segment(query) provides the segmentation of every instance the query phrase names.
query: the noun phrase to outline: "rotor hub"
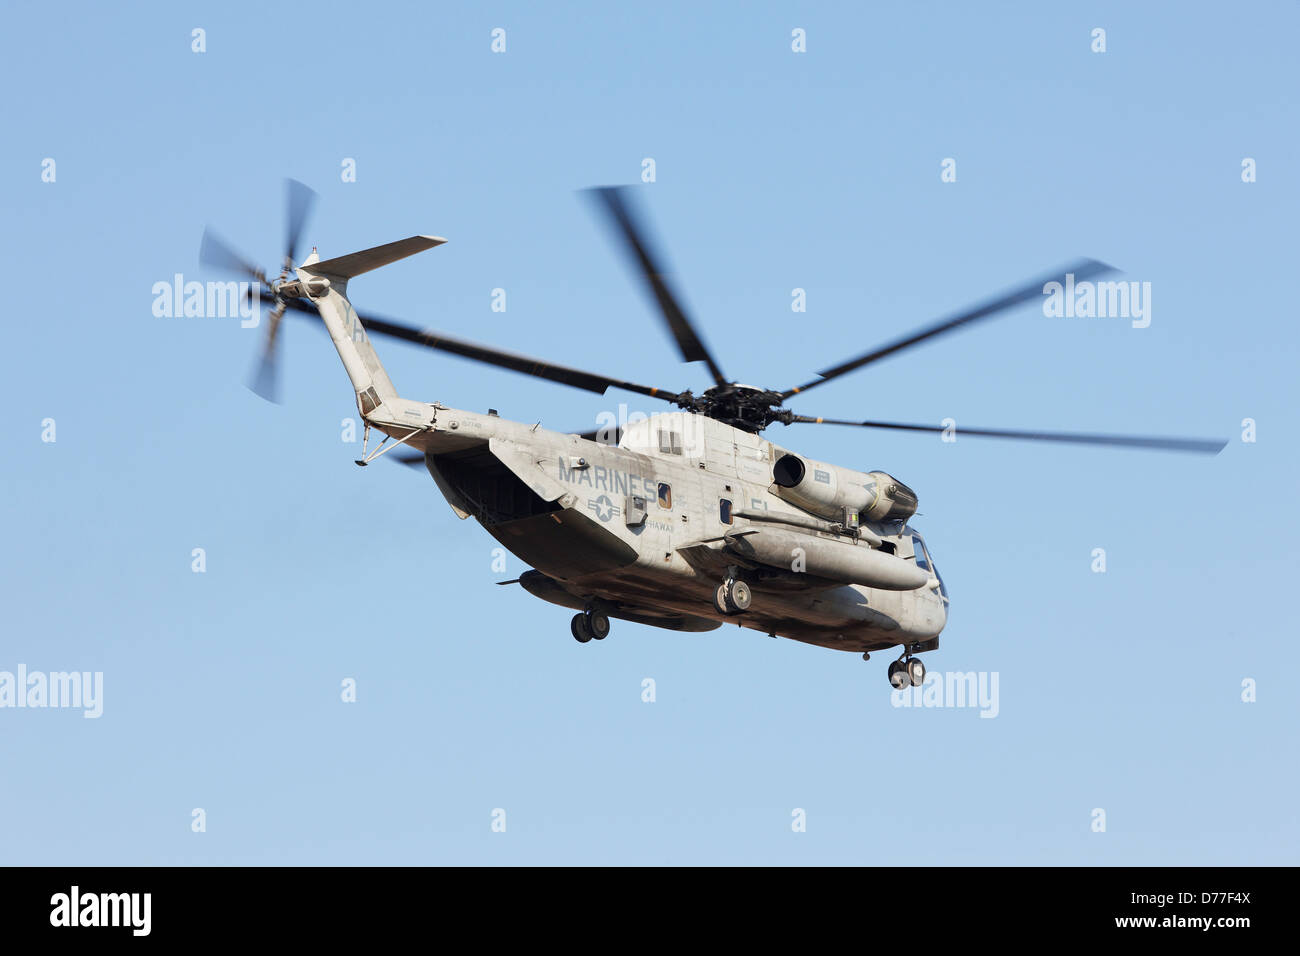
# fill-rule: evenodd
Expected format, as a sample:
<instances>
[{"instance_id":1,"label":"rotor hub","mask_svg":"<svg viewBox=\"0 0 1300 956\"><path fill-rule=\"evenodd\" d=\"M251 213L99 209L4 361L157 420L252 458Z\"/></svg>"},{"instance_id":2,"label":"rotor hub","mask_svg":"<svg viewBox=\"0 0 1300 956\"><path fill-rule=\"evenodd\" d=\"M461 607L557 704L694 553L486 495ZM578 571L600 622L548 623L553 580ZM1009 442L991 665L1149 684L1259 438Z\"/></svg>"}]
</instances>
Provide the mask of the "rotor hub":
<instances>
[{"instance_id":1,"label":"rotor hub","mask_svg":"<svg viewBox=\"0 0 1300 956\"><path fill-rule=\"evenodd\" d=\"M780 418L781 393L739 383L724 383L706 390L695 402L695 410L706 416L745 431L756 433Z\"/></svg>"}]
</instances>

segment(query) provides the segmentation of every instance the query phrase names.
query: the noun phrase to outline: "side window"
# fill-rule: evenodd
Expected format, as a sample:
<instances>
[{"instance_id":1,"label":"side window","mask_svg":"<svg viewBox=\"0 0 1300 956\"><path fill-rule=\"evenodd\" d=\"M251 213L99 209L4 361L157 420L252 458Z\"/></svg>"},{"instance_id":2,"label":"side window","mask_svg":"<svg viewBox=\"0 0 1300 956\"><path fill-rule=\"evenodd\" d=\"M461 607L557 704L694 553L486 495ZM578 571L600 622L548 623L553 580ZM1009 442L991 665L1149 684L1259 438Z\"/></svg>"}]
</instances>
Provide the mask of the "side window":
<instances>
[{"instance_id":1,"label":"side window","mask_svg":"<svg viewBox=\"0 0 1300 956\"><path fill-rule=\"evenodd\" d=\"M660 453L667 454L682 455L683 452L681 436L679 432L661 429L658 433Z\"/></svg>"},{"instance_id":2,"label":"side window","mask_svg":"<svg viewBox=\"0 0 1300 956\"><path fill-rule=\"evenodd\" d=\"M732 502L727 499L720 499L719 506L720 522L729 526L733 523L732 508Z\"/></svg>"},{"instance_id":3,"label":"side window","mask_svg":"<svg viewBox=\"0 0 1300 956\"><path fill-rule=\"evenodd\" d=\"M672 509L672 497L671 488L668 483L660 482L657 489L659 507L663 509Z\"/></svg>"},{"instance_id":4,"label":"side window","mask_svg":"<svg viewBox=\"0 0 1300 956\"><path fill-rule=\"evenodd\" d=\"M915 562L917 566L928 572L932 569L922 541L919 537L913 536L912 540L915 554Z\"/></svg>"}]
</instances>

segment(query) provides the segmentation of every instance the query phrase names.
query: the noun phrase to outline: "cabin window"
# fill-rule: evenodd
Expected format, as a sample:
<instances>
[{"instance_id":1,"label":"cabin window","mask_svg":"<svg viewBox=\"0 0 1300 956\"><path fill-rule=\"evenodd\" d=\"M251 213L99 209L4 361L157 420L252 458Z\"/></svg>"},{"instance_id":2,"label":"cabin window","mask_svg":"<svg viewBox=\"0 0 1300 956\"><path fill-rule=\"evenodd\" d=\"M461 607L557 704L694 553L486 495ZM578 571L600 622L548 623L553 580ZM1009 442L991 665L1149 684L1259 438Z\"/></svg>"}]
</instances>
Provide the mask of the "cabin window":
<instances>
[{"instance_id":1,"label":"cabin window","mask_svg":"<svg viewBox=\"0 0 1300 956\"><path fill-rule=\"evenodd\" d=\"M658 485L658 503L660 508L665 509L672 509L672 494L670 485L661 481Z\"/></svg>"},{"instance_id":2,"label":"cabin window","mask_svg":"<svg viewBox=\"0 0 1300 956\"><path fill-rule=\"evenodd\" d=\"M682 455L682 442L680 432L662 429L658 431L660 453L667 454Z\"/></svg>"},{"instance_id":3,"label":"cabin window","mask_svg":"<svg viewBox=\"0 0 1300 956\"><path fill-rule=\"evenodd\" d=\"M915 558L915 562L917 566L928 572L932 569L922 541L919 537L913 536L912 540L914 549Z\"/></svg>"},{"instance_id":4,"label":"cabin window","mask_svg":"<svg viewBox=\"0 0 1300 956\"><path fill-rule=\"evenodd\" d=\"M720 522L729 526L733 523L732 506L732 502L727 499L720 499Z\"/></svg>"}]
</instances>

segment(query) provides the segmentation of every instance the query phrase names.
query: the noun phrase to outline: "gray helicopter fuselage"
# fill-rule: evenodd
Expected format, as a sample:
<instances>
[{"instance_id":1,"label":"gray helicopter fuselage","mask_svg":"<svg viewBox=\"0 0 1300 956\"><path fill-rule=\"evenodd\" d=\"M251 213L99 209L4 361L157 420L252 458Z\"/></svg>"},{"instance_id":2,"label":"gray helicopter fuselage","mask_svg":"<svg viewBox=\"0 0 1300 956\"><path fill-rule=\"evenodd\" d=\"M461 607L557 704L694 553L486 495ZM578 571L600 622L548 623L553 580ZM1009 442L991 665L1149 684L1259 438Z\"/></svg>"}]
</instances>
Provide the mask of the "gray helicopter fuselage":
<instances>
[{"instance_id":1,"label":"gray helicopter fuselage","mask_svg":"<svg viewBox=\"0 0 1300 956\"><path fill-rule=\"evenodd\" d=\"M459 517L475 517L503 546L533 568L519 582L537 597L574 609L601 607L609 616L680 630L710 630L728 621L769 634L836 649L862 652L901 645L931 650L946 621L946 596L917 533L902 522L862 525L862 531L899 560L926 568L925 585L900 591L850 584L809 574L798 564L805 545L837 558L861 556L844 535L814 529L818 519L774 494L773 462L788 453L760 436L696 414L675 411L629 425L617 446L490 415L404 401L406 419L424 418L425 429L407 441L424 453L428 470ZM753 585L753 605L742 614L724 616L713 604L714 591L729 574L741 575ZM794 543L789 562L756 561L745 539L757 535L765 542ZM375 425L397 439L409 435L408 422Z\"/></svg>"}]
</instances>

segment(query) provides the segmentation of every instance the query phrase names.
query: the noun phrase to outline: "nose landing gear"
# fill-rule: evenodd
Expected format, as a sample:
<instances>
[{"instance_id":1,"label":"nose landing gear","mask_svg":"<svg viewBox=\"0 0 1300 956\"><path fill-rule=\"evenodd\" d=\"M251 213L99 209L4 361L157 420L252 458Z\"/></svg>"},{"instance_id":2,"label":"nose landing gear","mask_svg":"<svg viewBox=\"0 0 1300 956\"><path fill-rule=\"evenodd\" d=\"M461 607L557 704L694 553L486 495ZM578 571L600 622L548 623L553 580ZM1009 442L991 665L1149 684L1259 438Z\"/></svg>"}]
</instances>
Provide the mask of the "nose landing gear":
<instances>
[{"instance_id":1,"label":"nose landing gear","mask_svg":"<svg viewBox=\"0 0 1300 956\"><path fill-rule=\"evenodd\" d=\"M907 648L899 659L890 664L887 673L890 684L897 690L901 690L909 686L919 687L923 684L926 673L925 665L920 659L911 656L911 649Z\"/></svg>"},{"instance_id":2,"label":"nose landing gear","mask_svg":"<svg viewBox=\"0 0 1300 956\"><path fill-rule=\"evenodd\" d=\"M589 609L574 616L571 621L571 631L575 639L581 643L586 643L592 640L602 640L610 634L611 626L608 616L596 609Z\"/></svg>"}]
</instances>

